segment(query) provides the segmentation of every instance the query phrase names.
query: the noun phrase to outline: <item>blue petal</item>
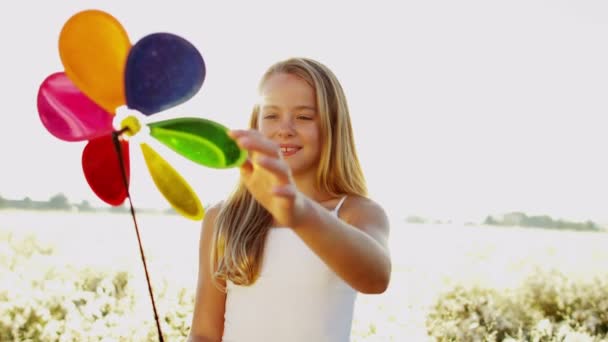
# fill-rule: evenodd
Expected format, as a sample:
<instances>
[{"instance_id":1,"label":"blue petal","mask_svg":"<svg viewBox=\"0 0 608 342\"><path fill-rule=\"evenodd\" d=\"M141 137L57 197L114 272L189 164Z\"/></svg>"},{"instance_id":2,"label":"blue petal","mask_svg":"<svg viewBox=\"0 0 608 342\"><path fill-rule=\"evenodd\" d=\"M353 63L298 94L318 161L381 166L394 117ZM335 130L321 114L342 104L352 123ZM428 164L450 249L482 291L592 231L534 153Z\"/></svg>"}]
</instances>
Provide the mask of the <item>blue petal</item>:
<instances>
[{"instance_id":1,"label":"blue petal","mask_svg":"<svg viewBox=\"0 0 608 342\"><path fill-rule=\"evenodd\" d=\"M188 41L178 36L167 33L155 33L147 36L138 41L131 49L129 53L125 70L125 88L127 104L129 108L137 110L146 115L154 114L178 105L193 97L201 89L206 73L205 63L202 56L196 48Z\"/></svg>"}]
</instances>

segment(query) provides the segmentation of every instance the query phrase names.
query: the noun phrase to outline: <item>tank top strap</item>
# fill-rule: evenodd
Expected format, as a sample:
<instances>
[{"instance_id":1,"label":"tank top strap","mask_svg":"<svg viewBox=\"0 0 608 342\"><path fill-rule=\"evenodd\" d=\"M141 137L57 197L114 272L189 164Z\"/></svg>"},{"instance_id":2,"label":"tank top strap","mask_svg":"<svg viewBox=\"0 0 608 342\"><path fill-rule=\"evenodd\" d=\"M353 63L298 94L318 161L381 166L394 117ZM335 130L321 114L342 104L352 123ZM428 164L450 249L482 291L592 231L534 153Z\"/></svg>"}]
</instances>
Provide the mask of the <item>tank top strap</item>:
<instances>
[{"instance_id":1,"label":"tank top strap","mask_svg":"<svg viewBox=\"0 0 608 342\"><path fill-rule=\"evenodd\" d=\"M339 211L342 205L347 197L348 196L344 196L339 202L335 208L334 207L333 213L335 213L337 217L339 212Z\"/></svg>"}]
</instances>

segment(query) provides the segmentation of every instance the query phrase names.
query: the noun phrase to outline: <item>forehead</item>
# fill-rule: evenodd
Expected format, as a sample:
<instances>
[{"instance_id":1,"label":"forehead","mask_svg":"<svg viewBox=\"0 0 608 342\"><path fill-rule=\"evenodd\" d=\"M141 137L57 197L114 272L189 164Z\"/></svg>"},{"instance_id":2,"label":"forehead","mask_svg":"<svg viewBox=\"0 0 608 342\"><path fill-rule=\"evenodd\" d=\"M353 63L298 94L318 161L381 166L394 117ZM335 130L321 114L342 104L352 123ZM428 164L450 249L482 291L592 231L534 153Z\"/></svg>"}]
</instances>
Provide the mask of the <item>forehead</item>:
<instances>
[{"instance_id":1,"label":"forehead","mask_svg":"<svg viewBox=\"0 0 608 342\"><path fill-rule=\"evenodd\" d=\"M315 92L314 88L301 78L295 75L284 73L277 73L269 76L262 85L260 90L261 102L262 105L275 105L279 106L296 105L314 105L316 102Z\"/></svg>"}]
</instances>

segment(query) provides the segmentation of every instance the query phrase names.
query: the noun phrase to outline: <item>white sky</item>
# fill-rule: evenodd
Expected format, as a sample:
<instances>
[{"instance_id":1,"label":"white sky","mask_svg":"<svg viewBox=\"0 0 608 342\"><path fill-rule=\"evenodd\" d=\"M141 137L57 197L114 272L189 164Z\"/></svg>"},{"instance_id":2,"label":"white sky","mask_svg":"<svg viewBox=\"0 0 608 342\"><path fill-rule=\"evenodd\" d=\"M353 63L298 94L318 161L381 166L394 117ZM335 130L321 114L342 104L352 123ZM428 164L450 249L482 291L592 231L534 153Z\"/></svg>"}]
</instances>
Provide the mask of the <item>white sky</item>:
<instances>
[{"instance_id":1,"label":"white sky","mask_svg":"<svg viewBox=\"0 0 608 342\"><path fill-rule=\"evenodd\" d=\"M608 222L608 124L608 1L520 1L419 1L369 2L333 1L147 2L107 1L3 2L0 6L0 31L2 46L0 65L3 130L0 134L0 193L3 197L45 199L62 191L73 201L87 199L95 205L103 205L90 191L81 170L80 159L84 143L67 143L54 138L44 129L38 117L35 100L39 85L47 75L62 70L57 48L58 35L65 20L80 10L94 8L107 11L121 22L134 43L148 33L164 31L180 35L193 43L202 53L207 65L207 78L200 92L189 102L156 117L195 116L210 118L233 128L245 127L258 79L268 65L288 56L308 56L319 60L332 68L344 85L350 105L359 152L373 198L382 203L392 216L403 217L414 214L448 217L480 217L490 213L519 210L571 218L589 218ZM159 149L196 189L205 204L224 197L236 179L236 170L224 171L209 170ZM168 207L151 181L138 149L132 149L132 193L136 206Z\"/></svg>"}]
</instances>

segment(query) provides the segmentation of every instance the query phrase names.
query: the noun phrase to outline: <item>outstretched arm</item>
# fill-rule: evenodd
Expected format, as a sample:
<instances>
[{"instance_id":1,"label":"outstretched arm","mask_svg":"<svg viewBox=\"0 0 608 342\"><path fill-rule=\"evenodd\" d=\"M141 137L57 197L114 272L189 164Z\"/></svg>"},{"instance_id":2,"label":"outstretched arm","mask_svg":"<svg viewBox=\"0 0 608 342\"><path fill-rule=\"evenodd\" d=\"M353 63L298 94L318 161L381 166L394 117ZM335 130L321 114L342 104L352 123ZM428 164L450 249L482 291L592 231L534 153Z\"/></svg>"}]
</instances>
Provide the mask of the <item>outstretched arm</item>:
<instances>
[{"instance_id":1,"label":"outstretched arm","mask_svg":"<svg viewBox=\"0 0 608 342\"><path fill-rule=\"evenodd\" d=\"M348 197L341 211L342 220L337 218L319 204L309 199L305 199L306 213L301 222L293 228L306 244L338 275L353 288L363 293L381 293L385 291L389 284L391 272L391 263L388 245L389 227L388 220L383 210L379 205L368 199L360 197Z\"/></svg>"},{"instance_id":2,"label":"outstretched arm","mask_svg":"<svg viewBox=\"0 0 608 342\"><path fill-rule=\"evenodd\" d=\"M388 220L382 208L371 200L360 197L349 197L345 203L341 216L343 220L337 218L320 205L299 191L296 186L287 163L283 159L278 145L254 130L247 131L232 131L231 135L241 147L250 151L250 158L241 167L241 176L245 185L256 200L270 212L279 225L292 228L313 251L337 274L353 288L364 293L381 293L388 287L391 271L391 263L387 243L389 231Z\"/></svg>"}]
</instances>

